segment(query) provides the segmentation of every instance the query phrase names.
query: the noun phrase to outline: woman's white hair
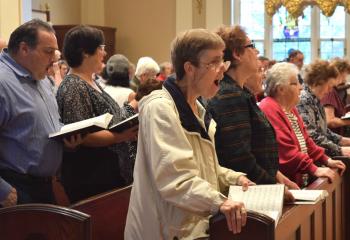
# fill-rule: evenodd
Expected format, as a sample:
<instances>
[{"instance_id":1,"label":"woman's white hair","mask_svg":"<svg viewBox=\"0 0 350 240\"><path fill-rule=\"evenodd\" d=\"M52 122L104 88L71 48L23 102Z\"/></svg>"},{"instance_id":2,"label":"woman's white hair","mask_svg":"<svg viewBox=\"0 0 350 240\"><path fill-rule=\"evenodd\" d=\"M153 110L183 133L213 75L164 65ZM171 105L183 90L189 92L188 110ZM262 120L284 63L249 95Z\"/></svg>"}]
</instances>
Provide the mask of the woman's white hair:
<instances>
[{"instance_id":1,"label":"woman's white hair","mask_svg":"<svg viewBox=\"0 0 350 240\"><path fill-rule=\"evenodd\" d=\"M159 73L160 69L160 68L156 61L150 57L142 57L138 60L135 72L136 77L140 77L142 74L150 72L154 72L155 74Z\"/></svg>"},{"instance_id":2,"label":"woman's white hair","mask_svg":"<svg viewBox=\"0 0 350 240\"><path fill-rule=\"evenodd\" d=\"M272 68L268 70L265 85L265 91L266 95L271 97L275 96L277 89L278 86L282 85L286 85L289 83L289 79L293 76L297 76L299 72L298 68L293 64L291 63L286 62L282 62L280 63L276 63L276 64L272 66Z\"/></svg>"}]
</instances>

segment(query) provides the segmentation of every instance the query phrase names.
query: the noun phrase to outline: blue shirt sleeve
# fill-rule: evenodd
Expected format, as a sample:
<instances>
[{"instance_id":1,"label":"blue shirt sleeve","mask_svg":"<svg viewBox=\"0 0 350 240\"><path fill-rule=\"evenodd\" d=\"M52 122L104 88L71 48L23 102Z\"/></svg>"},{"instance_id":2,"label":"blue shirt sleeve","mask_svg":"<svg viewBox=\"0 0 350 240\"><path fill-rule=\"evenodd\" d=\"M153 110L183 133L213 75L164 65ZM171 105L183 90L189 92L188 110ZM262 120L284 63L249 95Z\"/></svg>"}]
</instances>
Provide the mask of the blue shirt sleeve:
<instances>
[{"instance_id":1,"label":"blue shirt sleeve","mask_svg":"<svg viewBox=\"0 0 350 240\"><path fill-rule=\"evenodd\" d=\"M1 84L1 81L0 83L0 132L3 127L8 120L9 116L9 111L8 106L5 101L6 97L3 93L5 92L4 88Z\"/></svg>"},{"instance_id":2,"label":"blue shirt sleeve","mask_svg":"<svg viewBox=\"0 0 350 240\"><path fill-rule=\"evenodd\" d=\"M9 116L8 112L8 108L6 104L5 103L5 96L1 93L4 93L3 88L3 87L0 82L0 133L1 135L1 130L6 122L7 122ZM9 194L12 187L4 180L3 180L0 175L0 201L1 201L5 200L8 195ZM1 157L0 160L1 162Z\"/></svg>"}]
</instances>

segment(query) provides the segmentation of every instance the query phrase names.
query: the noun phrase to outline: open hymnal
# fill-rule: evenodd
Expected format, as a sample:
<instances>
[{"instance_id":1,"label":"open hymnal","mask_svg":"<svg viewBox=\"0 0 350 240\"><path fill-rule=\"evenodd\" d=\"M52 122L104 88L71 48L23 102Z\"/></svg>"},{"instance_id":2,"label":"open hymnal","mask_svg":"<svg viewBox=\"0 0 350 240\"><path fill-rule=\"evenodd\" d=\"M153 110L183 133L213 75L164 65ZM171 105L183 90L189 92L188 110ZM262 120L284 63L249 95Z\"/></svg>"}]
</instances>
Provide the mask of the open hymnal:
<instances>
[{"instance_id":1,"label":"open hymnal","mask_svg":"<svg viewBox=\"0 0 350 240\"><path fill-rule=\"evenodd\" d=\"M80 134L84 134L91 133L103 130L108 130L116 132L122 132L127 129L132 127L138 125L138 113L108 128L110 122L114 116L108 113L96 117L92 118L73 123L69 124L63 126L60 131L55 133L49 134L49 138L55 138L59 139L73 135Z\"/></svg>"},{"instance_id":2,"label":"open hymnal","mask_svg":"<svg viewBox=\"0 0 350 240\"><path fill-rule=\"evenodd\" d=\"M282 214L283 205L284 189L284 184L272 184L270 185L261 185L249 186L247 191L243 191L241 186L230 186L229 193L229 198L235 201L244 202L246 210L251 210L260 213L264 214L270 217L275 220L275 226L276 226Z\"/></svg>"},{"instance_id":3,"label":"open hymnal","mask_svg":"<svg viewBox=\"0 0 350 240\"><path fill-rule=\"evenodd\" d=\"M350 112L347 112L343 117L342 115L341 119L349 120L350 118Z\"/></svg>"},{"instance_id":4,"label":"open hymnal","mask_svg":"<svg viewBox=\"0 0 350 240\"><path fill-rule=\"evenodd\" d=\"M125 130L133 127L138 125L139 123L138 117L139 115L138 113L116 124L111 126L109 129L110 131L117 132L121 132L125 131Z\"/></svg>"},{"instance_id":5,"label":"open hymnal","mask_svg":"<svg viewBox=\"0 0 350 240\"><path fill-rule=\"evenodd\" d=\"M301 190L289 190L292 194L295 199L295 202L290 203L292 204L314 204L321 200L322 200L328 196L328 192L325 190L310 190L305 189Z\"/></svg>"}]
</instances>

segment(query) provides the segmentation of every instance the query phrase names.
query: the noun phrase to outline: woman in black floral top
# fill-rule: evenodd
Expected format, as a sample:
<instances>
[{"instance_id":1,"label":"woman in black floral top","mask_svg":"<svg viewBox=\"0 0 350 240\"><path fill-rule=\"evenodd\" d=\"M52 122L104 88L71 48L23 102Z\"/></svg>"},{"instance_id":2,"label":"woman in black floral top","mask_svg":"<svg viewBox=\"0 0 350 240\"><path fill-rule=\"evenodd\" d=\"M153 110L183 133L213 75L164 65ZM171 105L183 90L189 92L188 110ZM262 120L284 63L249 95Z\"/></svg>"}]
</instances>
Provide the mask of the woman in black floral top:
<instances>
[{"instance_id":1,"label":"woman in black floral top","mask_svg":"<svg viewBox=\"0 0 350 240\"><path fill-rule=\"evenodd\" d=\"M64 41L63 53L71 69L70 73L65 78L58 89L57 96L57 100L62 121L65 124L71 123L101 115L108 112L114 116L110 124L114 124L134 114L134 108L129 105L124 105L121 109L113 100L93 79L93 74L102 70L103 66L103 60L106 54L103 43L104 39L102 31L88 26L77 26L69 31L66 35ZM136 152L136 147L135 143L129 142L135 140L137 136L137 128L133 128L120 133L116 133L105 130L90 134L83 139L83 143L81 147L74 151L64 153L62 167L62 180L67 194L72 203L93 195L118 187L124 186L132 182L132 170ZM136 107L136 101L133 106Z\"/></svg>"},{"instance_id":2,"label":"woman in black floral top","mask_svg":"<svg viewBox=\"0 0 350 240\"><path fill-rule=\"evenodd\" d=\"M320 101L332 88L333 86L337 84L337 78L339 74L335 66L324 60L317 60L307 68L305 78L305 83L301 92L299 104L296 106L303 119L305 125L310 136L318 146L325 148L327 155L332 157L341 155L346 156L350 156L350 139L339 135L330 130L327 125L325 111Z\"/></svg>"}]
</instances>

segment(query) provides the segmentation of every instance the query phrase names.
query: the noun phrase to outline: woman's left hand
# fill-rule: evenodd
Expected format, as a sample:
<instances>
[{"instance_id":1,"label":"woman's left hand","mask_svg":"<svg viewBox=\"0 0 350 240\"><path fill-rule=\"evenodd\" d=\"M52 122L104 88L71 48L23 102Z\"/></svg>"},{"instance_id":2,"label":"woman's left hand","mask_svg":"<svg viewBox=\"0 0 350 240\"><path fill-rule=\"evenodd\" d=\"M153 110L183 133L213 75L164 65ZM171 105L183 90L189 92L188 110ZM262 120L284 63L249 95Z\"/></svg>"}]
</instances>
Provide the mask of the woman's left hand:
<instances>
[{"instance_id":1,"label":"woman's left hand","mask_svg":"<svg viewBox=\"0 0 350 240\"><path fill-rule=\"evenodd\" d=\"M332 168L336 168L340 170L340 175L342 176L346 168L345 164L342 161L338 160L328 159L327 164L328 167Z\"/></svg>"}]
</instances>

